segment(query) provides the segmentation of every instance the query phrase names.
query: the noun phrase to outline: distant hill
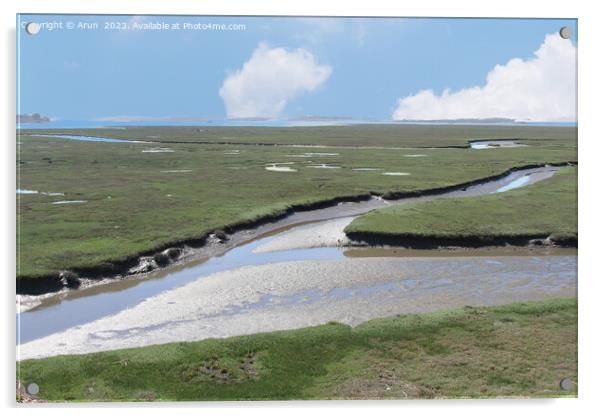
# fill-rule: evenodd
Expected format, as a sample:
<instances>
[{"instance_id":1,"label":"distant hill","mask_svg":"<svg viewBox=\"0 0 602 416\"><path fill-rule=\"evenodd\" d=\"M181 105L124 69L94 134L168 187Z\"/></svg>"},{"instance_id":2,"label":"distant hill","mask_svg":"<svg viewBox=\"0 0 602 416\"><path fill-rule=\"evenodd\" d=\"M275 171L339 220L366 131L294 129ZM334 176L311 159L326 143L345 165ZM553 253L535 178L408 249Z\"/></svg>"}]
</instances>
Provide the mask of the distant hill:
<instances>
[{"instance_id":1,"label":"distant hill","mask_svg":"<svg viewBox=\"0 0 602 416\"><path fill-rule=\"evenodd\" d=\"M50 118L46 116L43 116L38 113L34 113L30 115L26 114L17 115L16 117L16 121L18 124L23 123L46 123L50 122Z\"/></svg>"}]
</instances>

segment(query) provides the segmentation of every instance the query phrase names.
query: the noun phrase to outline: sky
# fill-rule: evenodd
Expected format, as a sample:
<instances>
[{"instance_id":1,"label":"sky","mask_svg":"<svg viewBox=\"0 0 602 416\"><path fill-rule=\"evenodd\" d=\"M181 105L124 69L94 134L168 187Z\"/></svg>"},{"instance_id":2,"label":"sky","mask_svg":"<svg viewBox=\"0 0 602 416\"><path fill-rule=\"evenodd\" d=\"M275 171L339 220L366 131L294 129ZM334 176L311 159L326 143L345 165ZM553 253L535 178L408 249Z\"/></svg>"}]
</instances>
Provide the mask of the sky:
<instances>
[{"instance_id":1,"label":"sky","mask_svg":"<svg viewBox=\"0 0 602 416\"><path fill-rule=\"evenodd\" d=\"M563 122L576 121L576 75L577 21L572 19L484 19L247 17L20 15L17 19L17 105L19 114L41 113L54 119L77 120L124 120L171 117L220 118L299 118L311 116L380 120L434 120L501 117L524 121ZM25 25L30 22L38 23L39 32L33 36L26 32ZM562 39L558 30L564 26L571 28L572 38Z\"/></svg>"}]
</instances>

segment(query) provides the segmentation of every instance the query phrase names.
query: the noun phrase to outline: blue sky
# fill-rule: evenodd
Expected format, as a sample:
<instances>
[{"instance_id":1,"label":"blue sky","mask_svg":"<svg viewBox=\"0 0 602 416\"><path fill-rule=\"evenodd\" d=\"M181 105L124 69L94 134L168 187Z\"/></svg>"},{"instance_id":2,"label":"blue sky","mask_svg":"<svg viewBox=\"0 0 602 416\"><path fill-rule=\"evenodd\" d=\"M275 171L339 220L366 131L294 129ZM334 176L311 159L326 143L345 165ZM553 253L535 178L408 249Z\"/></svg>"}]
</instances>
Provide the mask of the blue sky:
<instances>
[{"instance_id":1,"label":"blue sky","mask_svg":"<svg viewBox=\"0 0 602 416\"><path fill-rule=\"evenodd\" d=\"M572 42L558 43L562 49L557 59L567 61L567 72L555 71L550 78L567 87L546 101L574 100L575 88L570 79L577 29L575 20L338 18L201 17L63 16L21 15L18 19L18 108L20 113L39 113L60 119L85 120L123 116L165 117L170 116L210 117L263 116L289 118L311 115L334 116L388 120L395 115L399 118L440 118L477 115L556 120L570 119L569 110L555 108L509 108L496 114L487 88L471 96L471 100L494 109L481 113L466 106L466 111L458 113L447 109L465 106L463 95L443 96L445 89L452 93L473 87L486 87L488 75L497 65L504 65L512 59L530 60L549 34L557 34L560 27L569 25L573 32ZM104 30L104 22L143 23L208 23L245 24L245 30ZM99 29L43 29L32 37L21 28L23 22L98 22ZM270 59L283 60L283 66L271 75ZM268 79L257 80L257 71L268 72ZM439 108L438 112L427 112L426 106ZM256 101L265 99L258 108L252 108ZM517 73L529 72L526 66ZM253 62L243 71L243 64ZM418 94L429 89L432 94ZM536 90L527 93L542 95Z\"/></svg>"}]
</instances>

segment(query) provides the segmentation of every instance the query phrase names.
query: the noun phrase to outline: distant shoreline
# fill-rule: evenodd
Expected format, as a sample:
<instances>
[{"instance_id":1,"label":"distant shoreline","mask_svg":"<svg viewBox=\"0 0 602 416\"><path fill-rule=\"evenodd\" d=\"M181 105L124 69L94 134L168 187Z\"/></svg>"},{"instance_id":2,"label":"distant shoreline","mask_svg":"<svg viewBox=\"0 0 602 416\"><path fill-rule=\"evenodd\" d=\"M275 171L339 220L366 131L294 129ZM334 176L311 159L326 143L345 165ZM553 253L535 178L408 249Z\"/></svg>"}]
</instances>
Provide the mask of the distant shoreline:
<instances>
[{"instance_id":1,"label":"distant shoreline","mask_svg":"<svg viewBox=\"0 0 602 416\"><path fill-rule=\"evenodd\" d=\"M20 114L16 116L17 128L21 124L45 124L51 122L51 120L49 117L40 115L39 113L34 113L32 114Z\"/></svg>"},{"instance_id":2,"label":"distant shoreline","mask_svg":"<svg viewBox=\"0 0 602 416\"><path fill-rule=\"evenodd\" d=\"M528 127L561 127L578 128L578 122L514 122L510 121L494 122L460 121L402 121L382 120L384 121L349 119L314 119L310 120L290 119L277 120L273 119L263 120L237 119L222 119L197 121L189 120L167 120L163 119L151 120L120 121L96 120L51 120L40 122L20 122L17 118L17 130L26 129L104 128L123 129L130 127L264 127L275 127L279 128L290 127L317 127L363 125L429 125L438 126L442 125L459 126L488 126L497 127L501 126Z\"/></svg>"}]
</instances>

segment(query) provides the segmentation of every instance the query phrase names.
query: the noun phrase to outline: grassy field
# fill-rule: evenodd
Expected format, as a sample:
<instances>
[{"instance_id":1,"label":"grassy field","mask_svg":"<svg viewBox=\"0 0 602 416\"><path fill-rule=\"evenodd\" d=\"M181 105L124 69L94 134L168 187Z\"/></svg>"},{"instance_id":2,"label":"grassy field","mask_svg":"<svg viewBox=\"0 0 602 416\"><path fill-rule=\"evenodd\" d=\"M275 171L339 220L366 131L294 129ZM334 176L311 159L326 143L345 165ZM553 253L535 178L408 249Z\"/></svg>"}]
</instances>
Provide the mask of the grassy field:
<instances>
[{"instance_id":1,"label":"grassy field","mask_svg":"<svg viewBox=\"0 0 602 416\"><path fill-rule=\"evenodd\" d=\"M404 191L446 186L500 173L512 167L535 163L565 162L576 159L576 130L567 128L427 126L354 126L350 127L290 128L171 128L166 127L82 130L54 130L49 133L96 135L119 138L173 141L168 144L98 143L36 137L24 129L18 137L18 188L39 191L39 194L18 194L18 246L17 277L37 277L55 274L64 269L91 267L110 261L118 261L161 246L200 236L211 230L281 212L290 206L345 196L365 195L371 192ZM320 149L192 143L204 141L261 142L386 146L428 146L465 145L467 140L482 137L526 138L531 147L486 150L454 149L387 150L383 149ZM276 172L265 170L266 163L291 163L296 172ZM323 163L337 165L341 169L316 169L308 166ZM409 176L384 176L382 171L408 172ZM83 200L88 202L77 204L51 204L65 200ZM351 169L368 167L384 169L380 171L355 171ZM332 155L312 155L304 158L306 152L336 153ZM159 153L147 152L157 148L166 148L171 152ZM41 192L65 194L46 196ZM426 155L421 157L407 157L415 154Z\"/></svg>"},{"instance_id":2,"label":"grassy field","mask_svg":"<svg viewBox=\"0 0 602 416\"><path fill-rule=\"evenodd\" d=\"M577 128L573 127L503 126L437 125L413 125L375 124L369 125L304 127L159 127L129 127L125 129L60 129L66 134L100 136L108 136L116 138L163 142L214 143L230 143L251 144L255 143L274 144L296 144L342 146L384 146L393 147L406 146L410 147L451 146L466 146L469 140L484 139L518 139L532 146L545 146L576 147ZM53 134L59 130L36 130L37 133Z\"/></svg>"},{"instance_id":3,"label":"grassy field","mask_svg":"<svg viewBox=\"0 0 602 416\"><path fill-rule=\"evenodd\" d=\"M178 343L76 356L64 356L20 362L18 378L26 384L34 382L40 386L40 399L53 401L256 400L315 399L390 399L423 398L546 397L575 396L578 392L560 390L559 381L566 377L577 383L577 299L558 299L540 302L520 303L497 307L471 307L438 313L400 316L369 321L355 328L336 323L304 329L189 343Z\"/></svg>"},{"instance_id":4,"label":"grassy field","mask_svg":"<svg viewBox=\"0 0 602 416\"><path fill-rule=\"evenodd\" d=\"M486 239L490 237L515 237L540 235L544 236L553 235L560 239L577 238L577 167L559 171L551 178L536 184L498 194L469 198L441 199L418 204L395 206L369 213L354 220L345 230L352 235L395 237L412 239L417 238L439 239L452 238L469 238Z\"/></svg>"}]
</instances>

